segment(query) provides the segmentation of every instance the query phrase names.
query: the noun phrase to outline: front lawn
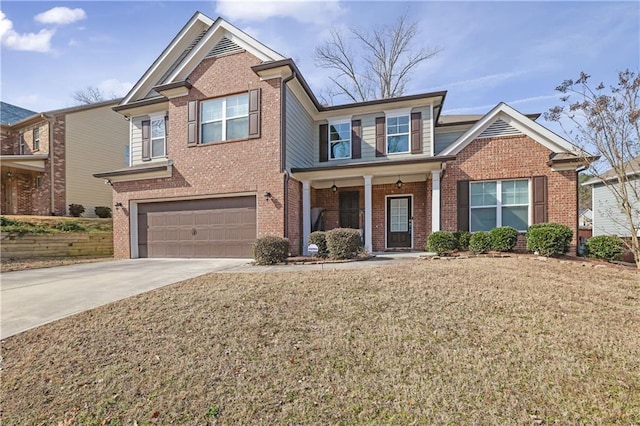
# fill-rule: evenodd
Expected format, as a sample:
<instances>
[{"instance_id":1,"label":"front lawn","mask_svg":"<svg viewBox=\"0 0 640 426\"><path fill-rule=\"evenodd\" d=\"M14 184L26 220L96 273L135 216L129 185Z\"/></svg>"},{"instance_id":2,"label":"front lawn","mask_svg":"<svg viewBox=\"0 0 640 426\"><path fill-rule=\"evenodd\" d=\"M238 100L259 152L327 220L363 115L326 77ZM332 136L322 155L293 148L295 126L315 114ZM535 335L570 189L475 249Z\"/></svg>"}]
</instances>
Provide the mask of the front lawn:
<instances>
[{"instance_id":1,"label":"front lawn","mask_svg":"<svg viewBox=\"0 0 640 426\"><path fill-rule=\"evenodd\" d=\"M636 271L582 266L580 262L540 261L533 258L517 257L408 262L400 265L367 269L289 273L218 274L200 277L90 311L2 340L2 424L223 424L615 424L640 424L640 276Z\"/></svg>"}]
</instances>

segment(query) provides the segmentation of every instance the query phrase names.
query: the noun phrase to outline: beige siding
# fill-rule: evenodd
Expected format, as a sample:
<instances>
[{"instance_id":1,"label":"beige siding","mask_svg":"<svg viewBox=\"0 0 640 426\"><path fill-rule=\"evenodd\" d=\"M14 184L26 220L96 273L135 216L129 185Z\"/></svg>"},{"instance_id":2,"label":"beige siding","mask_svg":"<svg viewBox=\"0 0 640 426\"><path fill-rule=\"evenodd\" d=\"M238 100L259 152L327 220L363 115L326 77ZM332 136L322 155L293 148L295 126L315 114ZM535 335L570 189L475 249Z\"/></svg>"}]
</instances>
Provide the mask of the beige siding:
<instances>
[{"instance_id":1,"label":"beige siding","mask_svg":"<svg viewBox=\"0 0 640 426\"><path fill-rule=\"evenodd\" d=\"M131 135L130 139L131 153L131 162L132 166L142 164L142 121L150 119L148 116L140 116L131 118Z\"/></svg>"},{"instance_id":2,"label":"beige siding","mask_svg":"<svg viewBox=\"0 0 640 426\"><path fill-rule=\"evenodd\" d=\"M84 216L90 217L95 216L94 210L95 206L108 206L112 208L112 188L99 179L93 177L94 173L102 172L126 167L125 158L125 149L129 141L129 124L122 115L112 111L110 106L106 106L70 113L66 117L65 169L66 173L66 204L82 204L85 208Z\"/></svg>"},{"instance_id":3,"label":"beige siding","mask_svg":"<svg viewBox=\"0 0 640 426\"><path fill-rule=\"evenodd\" d=\"M313 165L313 143L314 127L318 127L291 90L287 86L286 105L286 136L287 140L286 165L287 169L298 167L308 167Z\"/></svg>"}]
</instances>

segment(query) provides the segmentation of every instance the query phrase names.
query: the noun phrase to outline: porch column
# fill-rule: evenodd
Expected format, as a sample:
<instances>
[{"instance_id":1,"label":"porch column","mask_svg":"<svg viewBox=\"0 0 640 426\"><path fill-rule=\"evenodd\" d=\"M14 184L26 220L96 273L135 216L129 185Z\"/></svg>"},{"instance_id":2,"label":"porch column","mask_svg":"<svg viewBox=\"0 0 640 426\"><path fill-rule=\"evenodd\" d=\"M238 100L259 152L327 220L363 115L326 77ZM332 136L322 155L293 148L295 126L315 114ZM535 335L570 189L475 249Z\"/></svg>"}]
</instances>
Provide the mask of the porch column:
<instances>
[{"instance_id":1,"label":"porch column","mask_svg":"<svg viewBox=\"0 0 640 426\"><path fill-rule=\"evenodd\" d=\"M365 225L364 232L365 236L364 247L367 252L372 253L372 175L367 175L363 176L364 180L364 199L365 221Z\"/></svg>"},{"instance_id":2,"label":"porch column","mask_svg":"<svg viewBox=\"0 0 640 426\"><path fill-rule=\"evenodd\" d=\"M303 218L302 247L303 255L308 255L308 238L311 231L311 210L310 183L307 179L302 182L303 191L302 189L302 212Z\"/></svg>"},{"instance_id":3,"label":"porch column","mask_svg":"<svg viewBox=\"0 0 640 426\"><path fill-rule=\"evenodd\" d=\"M440 208L441 204L440 187L440 180L441 170L434 170L431 172L432 176L432 232L436 232L440 230Z\"/></svg>"}]
</instances>

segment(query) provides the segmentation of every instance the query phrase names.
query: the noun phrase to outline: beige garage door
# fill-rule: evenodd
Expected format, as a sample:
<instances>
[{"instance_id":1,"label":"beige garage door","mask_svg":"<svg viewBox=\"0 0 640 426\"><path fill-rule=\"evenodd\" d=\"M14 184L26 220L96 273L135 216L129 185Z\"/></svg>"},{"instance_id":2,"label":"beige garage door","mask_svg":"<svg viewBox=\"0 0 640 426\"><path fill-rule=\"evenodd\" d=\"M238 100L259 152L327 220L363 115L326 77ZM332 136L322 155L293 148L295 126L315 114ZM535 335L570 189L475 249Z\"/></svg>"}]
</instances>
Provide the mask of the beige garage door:
<instances>
[{"instance_id":1,"label":"beige garage door","mask_svg":"<svg viewBox=\"0 0 640 426\"><path fill-rule=\"evenodd\" d=\"M256 237L256 197L234 197L230 198L163 202L139 204L138 211L138 236L140 257L205 257L240 257L245 258L253 256L252 247Z\"/></svg>"}]
</instances>

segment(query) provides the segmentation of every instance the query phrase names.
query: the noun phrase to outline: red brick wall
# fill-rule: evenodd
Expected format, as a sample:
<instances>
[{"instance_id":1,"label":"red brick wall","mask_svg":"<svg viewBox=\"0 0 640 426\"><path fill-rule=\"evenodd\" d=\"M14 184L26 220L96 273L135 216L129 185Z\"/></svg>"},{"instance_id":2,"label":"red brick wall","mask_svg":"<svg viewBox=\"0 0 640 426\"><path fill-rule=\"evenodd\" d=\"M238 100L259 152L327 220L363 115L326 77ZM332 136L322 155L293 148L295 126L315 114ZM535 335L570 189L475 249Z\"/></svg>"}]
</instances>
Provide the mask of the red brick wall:
<instances>
[{"instance_id":1,"label":"red brick wall","mask_svg":"<svg viewBox=\"0 0 640 426\"><path fill-rule=\"evenodd\" d=\"M298 181L294 179L288 179L288 218L288 236L290 243L290 250L293 255L301 255L302 244L307 244L307 242L302 241L302 184Z\"/></svg>"},{"instance_id":2,"label":"red brick wall","mask_svg":"<svg viewBox=\"0 0 640 426\"><path fill-rule=\"evenodd\" d=\"M114 183L114 203L121 202L126 208L131 200L139 200L173 197L185 198L220 194L255 193L257 197L257 219L258 237L269 235L284 236L284 176L280 171L280 79L262 81L249 67L259 64L260 60L246 52L203 61L189 77L193 85L188 95L171 100L169 106L169 131L167 147L168 157L174 162L172 178ZM261 87L261 138L242 140L188 147L186 142L187 132L187 101L198 100L244 92L256 87ZM114 211L114 255L119 258L130 258L128 209ZM266 191L272 194L272 202L265 202L263 196Z\"/></svg>"}]
</instances>

